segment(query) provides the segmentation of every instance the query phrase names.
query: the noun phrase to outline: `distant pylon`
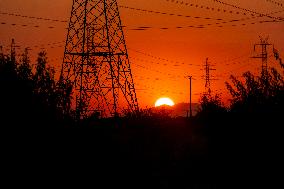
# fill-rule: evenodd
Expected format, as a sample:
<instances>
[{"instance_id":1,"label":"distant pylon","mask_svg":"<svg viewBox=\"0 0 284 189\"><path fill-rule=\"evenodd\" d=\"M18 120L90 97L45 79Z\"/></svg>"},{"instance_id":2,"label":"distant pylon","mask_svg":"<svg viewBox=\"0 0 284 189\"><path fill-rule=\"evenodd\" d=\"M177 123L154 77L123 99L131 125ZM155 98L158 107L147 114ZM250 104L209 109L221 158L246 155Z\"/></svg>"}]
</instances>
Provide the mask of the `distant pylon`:
<instances>
[{"instance_id":1,"label":"distant pylon","mask_svg":"<svg viewBox=\"0 0 284 189\"><path fill-rule=\"evenodd\" d=\"M261 75L263 79L267 82L268 78L268 46L273 45L269 43L268 42L268 37L264 38L260 37L260 42L259 44L255 44L254 47L254 51L258 50L256 49L259 45L261 48L261 53L259 55L252 57L254 58L261 59L262 61L262 70Z\"/></svg>"},{"instance_id":2,"label":"distant pylon","mask_svg":"<svg viewBox=\"0 0 284 189\"><path fill-rule=\"evenodd\" d=\"M212 69L211 66L211 65L208 58L206 58L206 61L204 66L205 68L204 67L205 73L205 90L207 95L210 95L211 93L211 81L212 79L210 73L211 70L216 70L217 69Z\"/></svg>"},{"instance_id":3,"label":"distant pylon","mask_svg":"<svg viewBox=\"0 0 284 189\"><path fill-rule=\"evenodd\" d=\"M116 0L73 0L72 10L69 25L61 74L61 79L65 82L71 81L73 85L73 103L72 107L77 109L76 113L78 120L87 117L93 114L100 115L100 117L111 117L119 115L125 109L132 112L138 110L138 104L132 75L122 25Z\"/></svg>"}]
</instances>

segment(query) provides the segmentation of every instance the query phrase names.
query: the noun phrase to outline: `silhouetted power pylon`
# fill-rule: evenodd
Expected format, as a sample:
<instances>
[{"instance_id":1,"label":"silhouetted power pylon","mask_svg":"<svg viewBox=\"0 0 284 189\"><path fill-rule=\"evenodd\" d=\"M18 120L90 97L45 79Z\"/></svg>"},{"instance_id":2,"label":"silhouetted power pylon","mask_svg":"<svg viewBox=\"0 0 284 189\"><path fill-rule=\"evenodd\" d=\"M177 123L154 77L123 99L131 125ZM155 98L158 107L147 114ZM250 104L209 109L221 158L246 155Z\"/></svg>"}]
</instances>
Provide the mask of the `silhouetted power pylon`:
<instances>
[{"instance_id":1,"label":"silhouetted power pylon","mask_svg":"<svg viewBox=\"0 0 284 189\"><path fill-rule=\"evenodd\" d=\"M212 70L211 65L207 57L206 60L204 67L206 68L204 68L205 72L205 90L207 95L210 95L211 93L211 80L214 80L211 78L210 71L215 70L217 69L213 69Z\"/></svg>"},{"instance_id":2,"label":"silhouetted power pylon","mask_svg":"<svg viewBox=\"0 0 284 189\"><path fill-rule=\"evenodd\" d=\"M256 51L258 46L262 47L261 48L261 53L259 55L252 57L254 58L261 59L262 61L262 70L261 75L262 73L262 77L266 82L268 79L268 46L273 45L268 43L268 37L264 38L260 37L260 42L259 44L255 44L254 47L254 51Z\"/></svg>"},{"instance_id":3,"label":"silhouetted power pylon","mask_svg":"<svg viewBox=\"0 0 284 189\"><path fill-rule=\"evenodd\" d=\"M72 107L76 109L77 119L81 119L89 116L93 114L99 115L102 117L110 117L118 115L125 109L132 111L138 110L138 104L132 75L121 21L117 1L115 0L73 0L72 10L69 25L61 74L62 82L71 82L73 86L73 102Z\"/></svg>"}]
</instances>

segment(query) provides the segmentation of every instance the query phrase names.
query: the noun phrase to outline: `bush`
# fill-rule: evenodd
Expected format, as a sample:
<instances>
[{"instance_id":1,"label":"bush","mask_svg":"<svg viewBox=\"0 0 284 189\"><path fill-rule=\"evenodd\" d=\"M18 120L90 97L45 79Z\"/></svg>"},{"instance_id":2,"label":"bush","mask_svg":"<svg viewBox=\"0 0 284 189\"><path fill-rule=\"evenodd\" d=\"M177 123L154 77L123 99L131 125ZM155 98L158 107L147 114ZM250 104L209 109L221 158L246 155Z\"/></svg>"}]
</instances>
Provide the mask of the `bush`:
<instances>
[{"instance_id":1,"label":"bush","mask_svg":"<svg viewBox=\"0 0 284 189\"><path fill-rule=\"evenodd\" d=\"M47 57L46 52L39 52L35 68L33 72L27 50L25 50L18 64L15 57L4 55L0 56L0 82L1 92L0 96L1 106L1 122L7 126L17 126L36 127L38 128L46 126L48 127L57 126L61 124L65 118L70 117L68 108L71 100L71 85L69 84L63 85L62 82L57 82L55 79L55 72L53 67L47 65Z\"/></svg>"},{"instance_id":2,"label":"bush","mask_svg":"<svg viewBox=\"0 0 284 189\"><path fill-rule=\"evenodd\" d=\"M220 94L217 94L213 95L210 93L205 93L201 95L200 103L201 107L201 108L197 114L197 118L201 119L205 119L222 116L223 114L227 112L227 111L223 104L221 100Z\"/></svg>"}]
</instances>

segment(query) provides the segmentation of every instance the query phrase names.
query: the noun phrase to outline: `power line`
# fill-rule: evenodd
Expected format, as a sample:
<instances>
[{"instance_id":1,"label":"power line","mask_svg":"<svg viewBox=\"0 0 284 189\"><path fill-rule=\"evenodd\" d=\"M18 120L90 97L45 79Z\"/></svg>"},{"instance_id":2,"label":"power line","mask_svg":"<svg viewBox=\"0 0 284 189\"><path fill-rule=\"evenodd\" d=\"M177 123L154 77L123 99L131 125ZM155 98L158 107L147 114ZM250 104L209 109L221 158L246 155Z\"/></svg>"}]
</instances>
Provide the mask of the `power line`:
<instances>
[{"instance_id":1,"label":"power line","mask_svg":"<svg viewBox=\"0 0 284 189\"><path fill-rule=\"evenodd\" d=\"M168 66L168 64L161 64L161 63L148 60L137 58L133 58L133 57L131 58L142 62L148 62L154 64L166 66Z\"/></svg>"},{"instance_id":2,"label":"power line","mask_svg":"<svg viewBox=\"0 0 284 189\"><path fill-rule=\"evenodd\" d=\"M224 26L220 24L226 24L235 22L244 21L251 20L249 19L260 18L264 16L262 15L258 15L260 16L256 16L249 18L238 19L227 21L219 22L212 24L211 23L200 25L197 27L195 26L195 28L201 28L205 28L206 24L208 26L217 25L217 27L224 27ZM273 20L271 21L263 20L265 21L261 21L248 23L247 24L245 23L237 25L235 24L229 25L233 27L239 26L254 25L260 23L260 24L264 23L275 22L273 23L282 22L280 21ZM135 29L133 30L139 30L141 31L149 29L153 29L153 27L142 26ZM193 28L194 26L177 26L179 27L175 27L175 29L184 29ZM284 12L284 10L279 10L281 11L270 12L272 13L266 14L269 15L273 15L279 13ZM171 28L162 28L163 30L168 29L173 29ZM158 29L160 28L156 28L154 29Z\"/></svg>"},{"instance_id":3,"label":"power line","mask_svg":"<svg viewBox=\"0 0 284 189\"><path fill-rule=\"evenodd\" d=\"M161 74L166 75L173 79L183 78L181 76L174 74L172 74L160 71L161 70L158 70L148 67L134 63L135 64L136 64L136 67L142 68L147 70ZM142 62L149 62L154 64L161 65L161 64L156 63L152 61L144 60L145 59L135 58L132 57L129 59L134 60L132 59ZM171 66L173 65L163 64L163 66L169 67L167 66ZM178 69L180 70L182 69L183 71L184 69L185 68L181 68L181 69Z\"/></svg>"},{"instance_id":4,"label":"power line","mask_svg":"<svg viewBox=\"0 0 284 189\"><path fill-rule=\"evenodd\" d=\"M133 65L137 67L142 68L149 71L165 75L169 76L173 76L177 78L181 78L181 77L174 74L172 74L160 71L161 70L158 70L148 67L135 63L134 64L132 60ZM132 59L136 59L134 58L129 58ZM155 79L158 80L160 79Z\"/></svg>"},{"instance_id":5,"label":"power line","mask_svg":"<svg viewBox=\"0 0 284 189\"><path fill-rule=\"evenodd\" d=\"M232 73L236 73L235 72L240 70L246 67L252 66L249 64L244 64L246 65L242 65L229 71L223 72L223 73L218 75L218 77L225 77L227 75L231 75ZM249 63L251 60L251 58L247 58L247 60L243 62L240 63ZM273 57L271 56L273 55L269 56L267 57L269 58Z\"/></svg>"},{"instance_id":6,"label":"power line","mask_svg":"<svg viewBox=\"0 0 284 189\"><path fill-rule=\"evenodd\" d=\"M169 76L172 78L177 78L179 79L184 77L181 76L176 74L172 74L167 72L163 72L159 70L155 69L151 68L153 67L149 67L139 64L135 63L132 61L130 62L132 62L132 66L133 65L140 68L153 72ZM136 58L130 57L130 60L137 60L143 62L145 62L145 60Z\"/></svg>"},{"instance_id":7,"label":"power line","mask_svg":"<svg viewBox=\"0 0 284 189\"><path fill-rule=\"evenodd\" d=\"M257 18L261 18L264 16L260 15L258 16L251 17L240 19L236 19L225 22L220 22L223 24L234 22L246 21L249 20ZM281 11L270 12L272 13L270 13L266 15L273 15L279 13L284 12L284 10L279 10ZM274 21L265 21L267 22L278 22L280 21L272 20ZM261 23L266 22L264 21L259 21L259 23ZM217 25L221 23L216 23Z\"/></svg>"},{"instance_id":8,"label":"power line","mask_svg":"<svg viewBox=\"0 0 284 189\"><path fill-rule=\"evenodd\" d=\"M29 50L33 50L33 48L37 48L41 49L50 48L50 49L59 48L63 47L63 43L65 43L65 41L61 41L63 42L56 42L45 44L43 44L28 46L20 44L17 46L18 49L22 47L23 48L28 48Z\"/></svg>"},{"instance_id":9,"label":"power line","mask_svg":"<svg viewBox=\"0 0 284 189\"><path fill-rule=\"evenodd\" d=\"M283 4L272 0L266 0L266 1L274 4L279 6L283 7Z\"/></svg>"},{"instance_id":10,"label":"power line","mask_svg":"<svg viewBox=\"0 0 284 189\"><path fill-rule=\"evenodd\" d=\"M166 0L167 2L178 3L181 5L187 6L189 7L200 8L206 10L216 11L220 12L229 13L233 14L233 13L238 15L240 14L247 15L247 13L241 13L237 11L231 11L233 10L227 11L229 10L219 8L215 8L203 5L196 4L183 2L184 1L174 0ZM277 20L279 20L284 21L284 19L280 17L275 17L268 15L270 14L265 14L261 13L251 10L234 5L217 0L212 0L214 1L224 5L232 7L243 11L251 13L251 16L260 15L258 16L263 16Z\"/></svg>"},{"instance_id":11,"label":"power line","mask_svg":"<svg viewBox=\"0 0 284 189\"><path fill-rule=\"evenodd\" d=\"M66 42L64 41L58 41L56 42L51 42L43 44L42 42L42 44L30 45L26 46L29 48L31 48L36 47L34 48L41 47L52 46L53 45L62 44ZM25 45L19 44L19 46L23 46Z\"/></svg>"},{"instance_id":12,"label":"power line","mask_svg":"<svg viewBox=\"0 0 284 189\"><path fill-rule=\"evenodd\" d=\"M192 18L199 19L214 20L221 21L225 19L219 18L215 19L215 18L204 17L194 16L185 15L170 13L161 12L157 11L143 9L131 7L124 6L120 6L120 7L129 9L139 11L151 13L166 15L182 17ZM235 19L227 21L219 22L212 24L207 24L208 26L215 25L225 24L233 22L237 22L249 20L256 18L263 17L261 14L260 16L248 17L250 18ZM284 10L280 10L282 11L273 12L267 15L277 14L276 13L284 12ZM139 28L139 26L137 30L142 29L140 30L147 29L149 28L147 27L143 27ZM202 25L196 26L197 27L203 27L204 25L200 24ZM183 27L178 27L181 28Z\"/></svg>"},{"instance_id":13,"label":"power line","mask_svg":"<svg viewBox=\"0 0 284 189\"><path fill-rule=\"evenodd\" d=\"M196 19L214 20L220 21L224 19L221 18L215 18L205 17L193 16L187 15L177 14L165 12L156 11L144 9L131 7L125 6L119 6L122 8L138 11L150 13L165 15L170 16L182 17Z\"/></svg>"},{"instance_id":14,"label":"power line","mask_svg":"<svg viewBox=\"0 0 284 189\"><path fill-rule=\"evenodd\" d=\"M193 16L185 15L170 13L163 12L150 10L132 7L124 6L120 6L120 7L133 10L151 13L166 15L173 16L184 17L197 19L214 20L220 21L225 20L222 18L213 18L207 17ZM31 19L35 19L49 21L58 22L62 22L66 23L68 21L64 20L54 19L40 17L30 16L23 15L19 14L4 12L0 12L0 14L4 15L15 16ZM232 22L236 22L243 21L265 16L264 14L262 14L256 17L255 16L250 18L236 19L230 20L225 22L217 23L216 22L217 25L223 23L221 24ZM268 15L270 16L277 13L284 12L284 10L279 10L281 11L274 12L265 15ZM184 5L193 6L198 7L198 6L194 4L184 3ZM132 29L133 30L137 30L145 28L143 26L138 28ZM180 1L176 1L174 2L183 4L183 1L179 2ZM211 8L207 7L208 8L211 10L213 10ZM13 24L11 25L15 25L17 24ZM34 27L38 27L40 26L36 26ZM176 28L180 28L182 27L178 27ZM202 7L204 6L199 6ZM207 24L210 25L212 24ZM190 26L193 27L195 26ZM199 27L201 26L196 26ZM52 28L54 27L49 27ZM168 1L170 0L166 0Z\"/></svg>"},{"instance_id":15,"label":"power line","mask_svg":"<svg viewBox=\"0 0 284 189\"><path fill-rule=\"evenodd\" d=\"M181 29L188 29L193 28L202 29L209 28L207 27L214 25L210 23L209 24L205 24L196 26L192 25L186 26L166 27L161 27L143 26L139 26L136 28L129 29L127 30L145 31L153 29L160 30L164 30ZM263 21L259 21L248 23L236 24L228 25L221 25L222 23L215 23L216 27L220 28L227 27L241 27L251 25L261 24L268 23L277 23L281 22L282 23L284 21L272 20L261 20ZM228 23L227 22L223 22L223 23L224 24Z\"/></svg>"},{"instance_id":16,"label":"power line","mask_svg":"<svg viewBox=\"0 0 284 189\"><path fill-rule=\"evenodd\" d=\"M128 28L127 26L127 30L142 31L146 31L151 29L162 30L181 29L188 29L193 28L202 29L214 25L209 23L209 24L194 26L195 25L184 26L166 27L161 27L143 26L139 26L135 28ZM278 23L283 21L278 21L274 20L270 21L271 20L265 20L261 21L255 22L250 23L236 24L229 25L233 27L239 26L243 26L259 24L268 23ZM9 25L13 27L21 27L25 28L29 27L36 28L40 28L40 26L38 25L20 24L16 24L14 23L10 24L6 22L0 22L0 25ZM222 23L224 24L229 22L223 22L221 23L214 23L218 26L215 26L221 28L221 27L225 27L227 26L221 25ZM51 29L55 29L55 27L53 26L49 26L46 28ZM231 22L233 22L232 20Z\"/></svg>"},{"instance_id":17,"label":"power line","mask_svg":"<svg viewBox=\"0 0 284 189\"><path fill-rule=\"evenodd\" d=\"M126 6L119 6L122 8L139 11L145 12L158 14L172 16L183 17L197 19L214 20L220 21L224 19L218 18L203 17L195 16L185 15L170 13L163 12L150 10L143 9ZM29 16L13 13L4 12L0 12L1 15L5 15L12 16L20 17L29 19L33 19L40 20L56 22L66 23L69 21L65 20L62 20L46 18L41 17Z\"/></svg>"},{"instance_id":18,"label":"power line","mask_svg":"<svg viewBox=\"0 0 284 189\"><path fill-rule=\"evenodd\" d=\"M196 25L185 26L167 27L157 27L157 28L149 26L139 26L135 28L132 28L128 27L127 30L131 30L142 31L152 29L166 30L173 29L181 29L196 28L200 29L215 25L220 28L225 26L221 25L223 24L234 23L236 22L245 21L259 17L263 17L265 15L260 15L260 16L249 18L237 19L226 21L221 22L204 24ZM62 20L45 18L40 17L28 16L11 13L2 13L3 14L17 16L24 17L24 18L44 20L52 21L67 22ZM140 11L153 13L166 14L174 16L181 16L183 15L169 13L165 13L156 11L142 9L124 6L120 6L122 7L131 9L136 10L140 10ZM40 28L40 25L17 24L14 23L10 24L6 22L1 22L0 24L3 25L10 25L14 27L18 26L21 27L29 27ZM273 21L262 21L249 23L252 25L259 23L275 22L279 22L275 20L271 20ZM266 16L282 12L284 12L284 10L279 10L281 11L273 12L271 13L266 15ZM242 24L238 25L234 24L230 26L245 26L249 24ZM46 28L52 29L56 28L55 27L55 26L49 26ZM221 21L224 19L218 18L220 19L216 19L217 21ZM214 18L203 18L208 20ZM203 17L191 17L194 18L201 18ZM184 3L187 4L189 3Z\"/></svg>"},{"instance_id":19,"label":"power line","mask_svg":"<svg viewBox=\"0 0 284 189\"><path fill-rule=\"evenodd\" d=\"M244 64L246 65L242 65L229 71L224 72L218 76L221 77L225 77L227 75L231 75L232 73L236 73L235 72L240 70L251 65L247 64ZM250 62L250 61L249 57L246 61L245 61L241 63L246 63Z\"/></svg>"},{"instance_id":20,"label":"power line","mask_svg":"<svg viewBox=\"0 0 284 189\"><path fill-rule=\"evenodd\" d=\"M177 0L165 0L168 2L174 3L190 7L204 9L202 10L213 11L221 12L225 13L234 14L241 15L239 14L247 15L247 13L241 13L237 11L235 11L224 9L211 7L203 5L198 4L188 3L183 1ZM251 16L256 16L253 14L251 14Z\"/></svg>"},{"instance_id":21,"label":"power line","mask_svg":"<svg viewBox=\"0 0 284 189\"><path fill-rule=\"evenodd\" d=\"M224 5L228 6L241 10L251 13L256 14L258 15L267 17L272 19L284 21L284 18L278 17L274 17L267 14L260 13L249 9L244 8L231 4L221 1L217 0L212 0L214 1Z\"/></svg>"},{"instance_id":22,"label":"power line","mask_svg":"<svg viewBox=\"0 0 284 189\"><path fill-rule=\"evenodd\" d=\"M133 48L127 48L132 51L146 56L151 58L159 60L168 62L176 64L180 64L184 65L187 64L185 65L195 66L192 64L188 64L184 62L173 60L172 60L165 58L160 57L152 55L152 54L147 53L137 50L131 49Z\"/></svg>"},{"instance_id":23,"label":"power line","mask_svg":"<svg viewBox=\"0 0 284 189\"><path fill-rule=\"evenodd\" d=\"M230 62L233 62L240 59L247 58L249 54L250 55L252 53L247 53L245 54L244 54L240 56L233 58L228 59L226 60L220 61L217 63L222 64L229 65Z\"/></svg>"},{"instance_id":24,"label":"power line","mask_svg":"<svg viewBox=\"0 0 284 189\"><path fill-rule=\"evenodd\" d=\"M22 24L16 24L14 23L10 24L6 22L0 22L1 25L10 25L14 27L23 27L28 28L26 27L40 28L40 26L38 25ZM49 29L53 29L56 27L52 26L48 26L47 28Z\"/></svg>"},{"instance_id":25,"label":"power line","mask_svg":"<svg viewBox=\"0 0 284 189\"><path fill-rule=\"evenodd\" d=\"M169 13L157 11L143 9L131 7L125 6L119 6L122 8L139 11L145 12L158 14L172 16L183 17L197 19L214 20L220 21L224 19L218 18L203 17L195 16L185 15ZM0 12L0 14L4 15L20 17L30 19L34 19L48 21L57 22L66 23L69 21L65 20L53 19L40 17L30 16L28 16L20 14L4 12Z\"/></svg>"},{"instance_id":26,"label":"power line","mask_svg":"<svg viewBox=\"0 0 284 189\"><path fill-rule=\"evenodd\" d=\"M220 21L224 19L220 18L214 18L206 17L194 16L178 14L163 12L150 10L132 7L126 6L119 6L122 8L139 11L145 12L158 14L165 15L190 18L196 19L215 20ZM47 18L42 17L30 16L15 13L1 12L0 10L0 14L3 15L19 17L23 18L40 20L47 21L58 22L62 23L66 23L68 22L67 20L63 20ZM183 1L179 2L180 1L173 1L177 3L179 3L178 2L182 4L194 7L205 8L205 10L215 10L215 8L212 8L205 6L195 4L183 3ZM283 5L280 3L278 3L274 1L269 0L265 0L271 2L272 2L276 4ZM223 10L223 12L233 13L233 11L231 11ZM225 3L223 2L215 0L213 0L223 4ZM258 14L264 16L265 16L265 14L257 13ZM235 21L241 21L244 19L239 19L241 20L232 20ZM217 9L217 11L220 11L222 9ZM233 8L237 8L233 5L230 5L235 7ZM239 14L239 12L236 12L236 14ZM168 0L166 1L171 1L169 0Z\"/></svg>"},{"instance_id":27,"label":"power line","mask_svg":"<svg viewBox=\"0 0 284 189\"><path fill-rule=\"evenodd\" d=\"M57 19L45 18L41 17L29 16L20 14L12 13L4 12L0 11L0 14L3 15L12 16L24 18L33 19L47 21L58 22L63 23L67 23L67 20L61 20Z\"/></svg>"}]
</instances>

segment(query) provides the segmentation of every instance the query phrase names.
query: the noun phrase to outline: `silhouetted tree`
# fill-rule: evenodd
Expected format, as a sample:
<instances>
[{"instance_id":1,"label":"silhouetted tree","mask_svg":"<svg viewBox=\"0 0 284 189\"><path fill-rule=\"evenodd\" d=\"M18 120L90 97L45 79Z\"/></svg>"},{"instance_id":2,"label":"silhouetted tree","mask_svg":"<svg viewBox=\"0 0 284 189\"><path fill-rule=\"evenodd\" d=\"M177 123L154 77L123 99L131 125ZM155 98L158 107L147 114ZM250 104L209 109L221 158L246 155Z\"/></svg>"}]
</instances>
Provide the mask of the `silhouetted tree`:
<instances>
[{"instance_id":1,"label":"silhouetted tree","mask_svg":"<svg viewBox=\"0 0 284 189\"><path fill-rule=\"evenodd\" d=\"M260 73L260 76L254 76L251 72L247 72L243 74L242 80L238 79L233 76L230 77L232 85L227 81L226 83L227 88L232 96L231 105L231 112L254 113L279 113L283 112L284 98L284 81L283 77L279 71L275 68L270 68L267 73ZM273 47L274 58L279 62L281 69L284 68L279 52Z\"/></svg>"},{"instance_id":2,"label":"silhouetted tree","mask_svg":"<svg viewBox=\"0 0 284 189\"><path fill-rule=\"evenodd\" d=\"M252 113L261 112L263 113L268 112L280 111L283 104L284 90L284 82L283 78L279 72L275 68L271 68L268 73L268 79L265 79L261 76L255 76L251 73L247 72L243 74L243 82L235 77L233 76L230 77L232 84L226 82L226 85L229 91L232 96L231 105L231 111Z\"/></svg>"},{"instance_id":3,"label":"silhouetted tree","mask_svg":"<svg viewBox=\"0 0 284 189\"><path fill-rule=\"evenodd\" d=\"M227 111L222 102L220 94L217 94L213 95L212 93L208 94L209 93L205 93L201 95L200 102L201 107L200 108L199 112L197 113L197 117L203 119L217 117L221 116L223 113L227 112Z\"/></svg>"},{"instance_id":4,"label":"silhouetted tree","mask_svg":"<svg viewBox=\"0 0 284 189\"><path fill-rule=\"evenodd\" d=\"M279 61L280 66L283 68L284 68L284 62L283 64L282 59L279 52L278 51L278 50L273 47L273 51L275 59L278 61Z\"/></svg>"},{"instance_id":5,"label":"silhouetted tree","mask_svg":"<svg viewBox=\"0 0 284 189\"><path fill-rule=\"evenodd\" d=\"M71 106L71 101L73 100L72 96L72 92L73 88L72 83L69 81L63 80L62 74L61 74L58 82L57 83L57 90L58 96L57 107L60 109L64 116L70 117L74 117L74 111L72 111Z\"/></svg>"},{"instance_id":6,"label":"silhouetted tree","mask_svg":"<svg viewBox=\"0 0 284 189\"><path fill-rule=\"evenodd\" d=\"M70 110L72 88L70 84L71 83L63 84L55 80L55 69L47 65L47 59L46 52L43 51L38 54L38 57L34 72L33 72L28 54L28 50L26 48L18 64L15 57L14 58L4 55L0 57L0 86L2 91L0 95L1 107L1 121L6 123L6 125L15 125L19 123L21 125L40 127L49 126L49 127L59 125L63 122L65 118L71 119Z\"/></svg>"},{"instance_id":7,"label":"silhouetted tree","mask_svg":"<svg viewBox=\"0 0 284 189\"><path fill-rule=\"evenodd\" d=\"M22 57L20 61L20 65L18 67L18 71L19 79L25 81L31 81L33 73L32 75L32 69L30 63L31 63L28 55L28 49L25 49L24 54L23 52Z\"/></svg>"}]
</instances>

